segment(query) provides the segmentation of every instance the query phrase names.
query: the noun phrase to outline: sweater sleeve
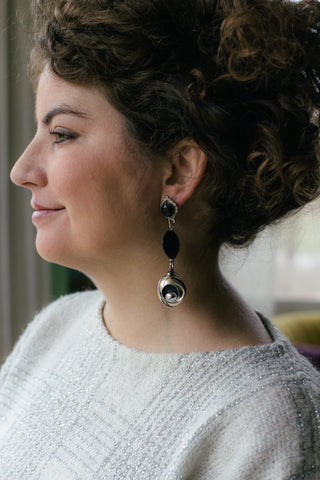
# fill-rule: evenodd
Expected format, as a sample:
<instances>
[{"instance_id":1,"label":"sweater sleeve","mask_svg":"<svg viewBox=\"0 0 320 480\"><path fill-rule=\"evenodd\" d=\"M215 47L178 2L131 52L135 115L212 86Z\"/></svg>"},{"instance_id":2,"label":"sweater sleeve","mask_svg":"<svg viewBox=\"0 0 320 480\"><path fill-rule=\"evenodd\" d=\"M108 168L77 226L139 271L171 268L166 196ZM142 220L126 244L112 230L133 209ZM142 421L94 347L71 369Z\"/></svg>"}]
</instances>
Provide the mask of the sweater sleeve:
<instances>
[{"instance_id":1,"label":"sweater sleeve","mask_svg":"<svg viewBox=\"0 0 320 480\"><path fill-rule=\"evenodd\" d=\"M310 385L306 389L303 381L272 385L268 389L257 386L256 390L244 395L212 416L198 422L197 426L186 438L172 464L179 465L178 471L168 477L189 480L206 480L210 478L217 480L316 480L320 478L320 425L318 408L320 395Z\"/></svg>"}]
</instances>

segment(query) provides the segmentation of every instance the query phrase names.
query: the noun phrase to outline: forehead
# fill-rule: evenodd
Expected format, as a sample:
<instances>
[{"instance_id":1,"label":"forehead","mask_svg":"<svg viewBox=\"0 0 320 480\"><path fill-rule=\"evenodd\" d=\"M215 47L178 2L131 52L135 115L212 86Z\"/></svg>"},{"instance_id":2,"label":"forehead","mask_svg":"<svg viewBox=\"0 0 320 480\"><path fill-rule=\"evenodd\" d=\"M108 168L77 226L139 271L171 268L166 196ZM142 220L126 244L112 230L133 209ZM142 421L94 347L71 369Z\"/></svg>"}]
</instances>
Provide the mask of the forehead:
<instances>
[{"instance_id":1,"label":"forehead","mask_svg":"<svg viewBox=\"0 0 320 480\"><path fill-rule=\"evenodd\" d=\"M78 113L78 116L89 120L106 121L110 120L117 125L124 125L124 120L121 114L113 107L99 88L92 86L83 86L69 82L55 75L47 67L42 73L39 78L36 97L36 116L38 121L41 120L45 123L48 123L52 116L61 113Z\"/></svg>"}]
</instances>

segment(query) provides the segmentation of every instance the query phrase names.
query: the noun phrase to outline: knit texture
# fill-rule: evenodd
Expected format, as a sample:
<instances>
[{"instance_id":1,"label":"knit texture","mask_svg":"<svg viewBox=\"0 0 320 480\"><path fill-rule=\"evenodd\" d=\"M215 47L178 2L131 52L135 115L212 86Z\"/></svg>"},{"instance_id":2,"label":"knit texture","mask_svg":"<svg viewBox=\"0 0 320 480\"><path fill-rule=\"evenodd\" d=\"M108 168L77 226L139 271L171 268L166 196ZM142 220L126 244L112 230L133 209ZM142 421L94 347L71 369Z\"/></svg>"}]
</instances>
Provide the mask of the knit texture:
<instances>
[{"instance_id":1,"label":"knit texture","mask_svg":"<svg viewBox=\"0 0 320 480\"><path fill-rule=\"evenodd\" d=\"M61 298L41 312L29 326L0 372L0 480L152 480L194 479L201 480L315 480L320 478L320 376L307 360L300 356L285 337L268 321L264 321L274 340L273 344L206 353L168 354L140 352L120 344L111 338L104 327L102 318L103 298L100 292L87 292Z\"/></svg>"}]
</instances>

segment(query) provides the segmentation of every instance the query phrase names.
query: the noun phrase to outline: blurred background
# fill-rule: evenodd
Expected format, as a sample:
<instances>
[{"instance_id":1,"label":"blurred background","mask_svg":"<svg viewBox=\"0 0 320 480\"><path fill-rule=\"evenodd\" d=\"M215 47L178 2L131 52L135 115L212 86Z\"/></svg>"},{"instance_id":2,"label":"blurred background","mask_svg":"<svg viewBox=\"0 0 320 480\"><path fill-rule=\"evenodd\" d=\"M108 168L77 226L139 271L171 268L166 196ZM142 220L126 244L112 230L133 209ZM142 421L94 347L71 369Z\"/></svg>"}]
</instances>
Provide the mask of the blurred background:
<instances>
[{"instance_id":1,"label":"blurred background","mask_svg":"<svg viewBox=\"0 0 320 480\"><path fill-rule=\"evenodd\" d=\"M28 322L32 319L35 313L51 300L65 293L87 287L88 280L76 272L46 263L39 258L34 247L35 230L31 222L30 193L11 184L9 174L11 167L29 142L35 132L34 107L34 94L28 79L28 62L30 50L30 29L31 21L29 9L30 0L0 0L0 362L5 358Z\"/></svg>"},{"instance_id":2,"label":"blurred background","mask_svg":"<svg viewBox=\"0 0 320 480\"><path fill-rule=\"evenodd\" d=\"M34 95L28 80L27 70L30 46L29 33L31 20L29 12L29 0L0 0L0 362L4 359L34 314L51 300L63 294L90 287L89 281L82 275L74 271L46 263L39 258L34 247L35 230L31 222L30 194L10 184L9 177L10 168L29 142L35 132L34 111ZM268 229L248 249L238 250L224 248L221 254L221 266L227 276L254 308L269 316L283 312L320 311L320 202L316 201L297 214L278 225Z\"/></svg>"}]
</instances>

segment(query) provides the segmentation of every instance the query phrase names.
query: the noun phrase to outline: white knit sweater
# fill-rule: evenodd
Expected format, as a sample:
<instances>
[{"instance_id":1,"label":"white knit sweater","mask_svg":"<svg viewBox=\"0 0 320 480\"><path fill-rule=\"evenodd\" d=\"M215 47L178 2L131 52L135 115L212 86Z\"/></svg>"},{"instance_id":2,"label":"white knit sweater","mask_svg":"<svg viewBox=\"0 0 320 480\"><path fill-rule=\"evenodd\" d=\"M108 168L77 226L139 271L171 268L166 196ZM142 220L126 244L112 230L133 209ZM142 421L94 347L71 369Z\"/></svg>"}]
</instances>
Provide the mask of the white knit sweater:
<instances>
[{"instance_id":1,"label":"white knit sweater","mask_svg":"<svg viewBox=\"0 0 320 480\"><path fill-rule=\"evenodd\" d=\"M320 375L295 350L276 328L266 321L266 325L274 339L274 344L218 352L181 354L146 354L119 344L108 335L103 325L101 312L104 300L99 292L89 292L65 297L47 307L31 324L2 369L0 380L0 480L163 480L183 479L212 480L315 480L320 478Z\"/></svg>"}]
</instances>

